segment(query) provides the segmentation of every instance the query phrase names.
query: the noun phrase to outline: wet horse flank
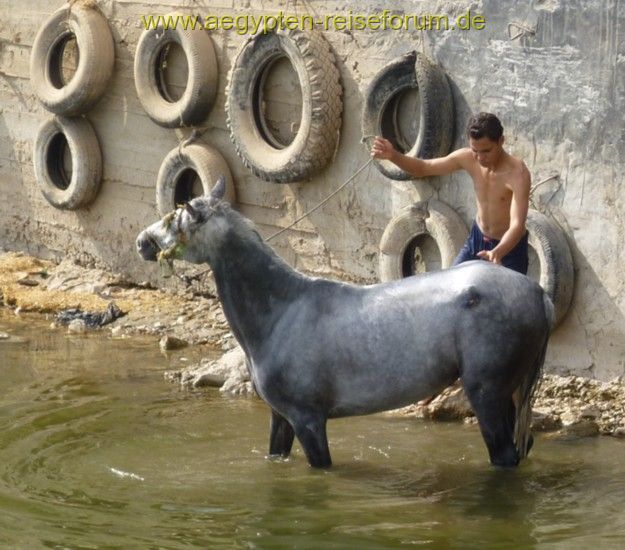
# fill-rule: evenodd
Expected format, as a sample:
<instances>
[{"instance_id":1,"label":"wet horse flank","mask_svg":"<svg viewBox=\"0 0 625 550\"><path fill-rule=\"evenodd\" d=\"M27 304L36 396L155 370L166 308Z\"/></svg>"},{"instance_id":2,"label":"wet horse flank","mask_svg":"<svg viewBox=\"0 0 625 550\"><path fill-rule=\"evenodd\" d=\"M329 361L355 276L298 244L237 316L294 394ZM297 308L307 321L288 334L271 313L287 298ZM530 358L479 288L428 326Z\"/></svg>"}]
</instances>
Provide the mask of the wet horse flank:
<instances>
[{"instance_id":1,"label":"wet horse flank","mask_svg":"<svg viewBox=\"0 0 625 550\"><path fill-rule=\"evenodd\" d=\"M470 262L447 270L369 286L359 286L304 276L278 257L253 228L251 222L230 208L223 198L225 186L221 177L209 195L197 198L144 230L137 238L137 251L146 260L181 259L194 263L208 263L212 268L223 309L233 332L245 352L255 389L272 409L269 455L289 456L295 435L300 442L312 467L329 467L331 462L326 433L326 419L376 412L401 407L439 392L459 377L476 415L493 465L516 466L531 448L530 424L532 396L540 375L553 318L553 306L538 284L511 270L483 261Z\"/></svg>"}]
</instances>

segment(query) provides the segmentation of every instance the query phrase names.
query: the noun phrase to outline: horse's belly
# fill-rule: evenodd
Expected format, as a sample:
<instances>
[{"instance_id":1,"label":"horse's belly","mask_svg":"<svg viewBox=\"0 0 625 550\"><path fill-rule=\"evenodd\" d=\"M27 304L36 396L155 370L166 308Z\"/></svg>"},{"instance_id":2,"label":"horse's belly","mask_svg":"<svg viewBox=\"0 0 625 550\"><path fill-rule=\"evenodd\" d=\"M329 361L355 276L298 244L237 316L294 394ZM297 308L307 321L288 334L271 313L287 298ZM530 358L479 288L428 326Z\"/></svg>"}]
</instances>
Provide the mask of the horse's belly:
<instances>
[{"instance_id":1,"label":"horse's belly","mask_svg":"<svg viewBox=\"0 0 625 550\"><path fill-rule=\"evenodd\" d=\"M342 376L338 374L334 382L332 405L328 416L335 417L368 414L401 407L431 396L437 393L452 383L458 376L458 370L455 364L445 361L437 364L419 364L415 363L405 368L390 369L385 372L352 372L347 376Z\"/></svg>"}]
</instances>

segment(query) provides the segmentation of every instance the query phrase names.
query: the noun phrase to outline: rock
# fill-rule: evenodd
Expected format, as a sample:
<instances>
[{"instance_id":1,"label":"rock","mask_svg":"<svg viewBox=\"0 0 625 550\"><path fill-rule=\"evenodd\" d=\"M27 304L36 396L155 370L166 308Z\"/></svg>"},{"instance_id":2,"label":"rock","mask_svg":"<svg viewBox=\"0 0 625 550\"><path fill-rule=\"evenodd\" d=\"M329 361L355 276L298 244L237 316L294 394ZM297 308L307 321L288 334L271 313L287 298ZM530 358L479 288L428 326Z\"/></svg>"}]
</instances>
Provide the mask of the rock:
<instances>
[{"instance_id":1,"label":"rock","mask_svg":"<svg viewBox=\"0 0 625 550\"><path fill-rule=\"evenodd\" d=\"M396 409L389 410L381 413L390 416L409 416L417 418L424 418L424 407L420 405L416 404L412 404L407 406Z\"/></svg>"},{"instance_id":2,"label":"rock","mask_svg":"<svg viewBox=\"0 0 625 550\"><path fill-rule=\"evenodd\" d=\"M17 283L24 286L34 287L39 285L39 282L35 280L28 277L25 277L18 280Z\"/></svg>"},{"instance_id":3,"label":"rock","mask_svg":"<svg viewBox=\"0 0 625 550\"><path fill-rule=\"evenodd\" d=\"M588 419L584 419L577 422L563 427L564 434L576 437L591 437L599 435L599 427L596 421Z\"/></svg>"},{"instance_id":4,"label":"rock","mask_svg":"<svg viewBox=\"0 0 625 550\"><path fill-rule=\"evenodd\" d=\"M224 354L216 360L203 360L200 365L196 365L182 370L177 373L167 373L165 377L175 380L179 380L182 385L194 387L220 387L223 392L238 395L243 395L253 393L246 362L246 356L242 349L238 346Z\"/></svg>"},{"instance_id":5,"label":"rock","mask_svg":"<svg viewBox=\"0 0 625 550\"><path fill-rule=\"evenodd\" d=\"M66 258L57 266L47 279L45 285L48 290L54 290L95 294L105 290L110 279L110 276L102 270L89 269L78 265L68 258Z\"/></svg>"},{"instance_id":6,"label":"rock","mask_svg":"<svg viewBox=\"0 0 625 550\"><path fill-rule=\"evenodd\" d=\"M172 350L181 349L188 346L188 342L184 340L168 335L161 337L159 342L159 346L162 351L168 351Z\"/></svg>"},{"instance_id":7,"label":"rock","mask_svg":"<svg viewBox=\"0 0 625 550\"><path fill-rule=\"evenodd\" d=\"M122 335L123 334L123 330L121 326L116 326L111 329L111 335L114 337L118 337Z\"/></svg>"},{"instance_id":8,"label":"rock","mask_svg":"<svg viewBox=\"0 0 625 550\"><path fill-rule=\"evenodd\" d=\"M460 420L474 415L473 411L467 399L461 386L457 384L446 389L425 406L424 415L427 418L446 421L453 420Z\"/></svg>"},{"instance_id":9,"label":"rock","mask_svg":"<svg viewBox=\"0 0 625 550\"><path fill-rule=\"evenodd\" d=\"M4 332L0 332L0 340L6 340L10 338L10 336L9 334Z\"/></svg>"},{"instance_id":10,"label":"rock","mask_svg":"<svg viewBox=\"0 0 625 550\"><path fill-rule=\"evenodd\" d=\"M86 330L86 322L81 319L73 319L68 325L68 332L71 333L84 333Z\"/></svg>"},{"instance_id":11,"label":"rock","mask_svg":"<svg viewBox=\"0 0 625 550\"><path fill-rule=\"evenodd\" d=\"M558 415L551 410L547 409L534 409L532 412L532 429L539 431L554 431L560 429L562 426L562 422Z\"/></svg>"},{"instance_id":12,"label":"rock","mask_svg":"<svg viewBox=\"0 0 625 550\"><path fill-rule=\"evenodd\" d=\"M581 409L580 414L581 418L586 418L595 420L601 417L602 414L599 408L591 405Z\"/></svg>"},{"instance_id":13,"label":"rock","mask_svg":"<svg viewBox=\"0 0 625 550\"><path fill-rule=\"evenodd\" d=\"M195 377L191 383L195 388L204 387L222 387L226 381L224 377L219 375L205 372Z\"/></svg>"},{"instance_id":14,"label":"rock","mask_svg":"<svg viewBox=\"0 0 625 550\"><path fill-rule=\"evenodd\" d=\"M220 392L225 393L232 395L252 395L254 392L252 383L248 380L244 380L235 378L229 378L220 389Z\"/></svg>"},{"instance_id":15,"label":"rock","mask_svg":"<svg viewBox=\"0 0 625 550\"><path fill-rule=\"evenodd\" d=\"M566 410L561 416L562 424L562 432L564 435L576 437L589 437L599 435L599 425L594 419L581 416L581 411Z\"/></svg>"},{"instance_id":16,"label":"rock","mask_svg":"<svg viewBox=\"0 0 625 550\"><path fill-rule=\"evenodd\" d=\"M582 419L581 415L579 411L574 411L573 409L569 409L562 412L561 417L562 423L565 427L578 422Z\"/></svg>"}]
</instances>

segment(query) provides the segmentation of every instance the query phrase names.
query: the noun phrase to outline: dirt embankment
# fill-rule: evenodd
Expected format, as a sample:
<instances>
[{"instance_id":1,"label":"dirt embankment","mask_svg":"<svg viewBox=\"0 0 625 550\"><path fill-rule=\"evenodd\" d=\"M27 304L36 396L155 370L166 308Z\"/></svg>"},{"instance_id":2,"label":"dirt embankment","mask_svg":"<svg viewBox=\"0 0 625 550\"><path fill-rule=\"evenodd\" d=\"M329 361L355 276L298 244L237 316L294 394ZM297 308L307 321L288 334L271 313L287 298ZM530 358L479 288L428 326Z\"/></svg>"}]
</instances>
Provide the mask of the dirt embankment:
<instances>
[{"instance_id":1,"label":"dirt embankment","mask_svg":"<svg viewBox=\"0 0 625 550\"><path fill-rule=\"evenodd\" d=\"M117 336L126 336L134 334L151 334L160 339L161 347L193 345L213 356L219 351L219 360L204 358L185 368L167 373L168 378L187 387L216 386L231 394L252 394L253 390L247 373L244 356L230 332L218 300L209 294L199 295L188 290L172 291L155 289L146 284L134 285L117 275L98 270L83 268L67 260L58 264L17 253L0 253L0 305L11 308L18 312L32 312L54 314L67 309L78 308L85 312L104 312L112 301L125 314L102 328ZM625 384L621 379L605 382L572 376L566 377L546 374L537 393L533 428L566 437L591 436L601 434L625 437ZM475 422L474 415L460 387L456 385L449 388L426 404L417 404L388 414L412 416L436 420L459 420ZM70 330L86 330L79 326Z\"/></svg>"},{"instance_id":2,"label":"dirt embankment","mask_svg":"<svg viewBox=\"0 0 625 550\"><path fill-rule=\"evenodd\" d=\"M206 346L217 350L228 349L234 345L233 340L217 299L208 295L199 296L187 291L171 291L155 289L146 284L134 285L120 276L100 270L82 268L67 259L58 264L19 253L8 252L0 254L0 304L13 309L18 313L29 312L55 314L68 309L78 308L84 312L105 312L110 303L114 302L124 315L104 327L115 335L150 334L157 336L171 336L190 344Z\"/></svg>"}]
</instances>

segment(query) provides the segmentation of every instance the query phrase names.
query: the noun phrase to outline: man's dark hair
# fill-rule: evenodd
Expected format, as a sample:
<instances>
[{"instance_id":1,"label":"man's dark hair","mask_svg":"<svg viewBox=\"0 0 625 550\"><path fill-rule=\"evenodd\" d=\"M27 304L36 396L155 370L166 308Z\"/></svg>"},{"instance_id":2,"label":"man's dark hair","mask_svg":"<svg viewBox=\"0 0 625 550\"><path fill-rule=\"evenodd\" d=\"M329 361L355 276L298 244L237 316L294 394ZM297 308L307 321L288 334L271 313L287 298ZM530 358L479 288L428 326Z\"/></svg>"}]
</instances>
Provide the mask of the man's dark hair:
<instances>
[{"instance_id":1,"label":"man's dark hair","mask_svg":"<svg viewBox=\"0 0 625 550\"><path fill-rule=\"evenodd\" d=\"M469 138L478 139L485 137L496 143L503 134L503 128L499 119L493 113L480 112L470 118L467 127L467 132Z\"/></svg>"}]
</instances>

